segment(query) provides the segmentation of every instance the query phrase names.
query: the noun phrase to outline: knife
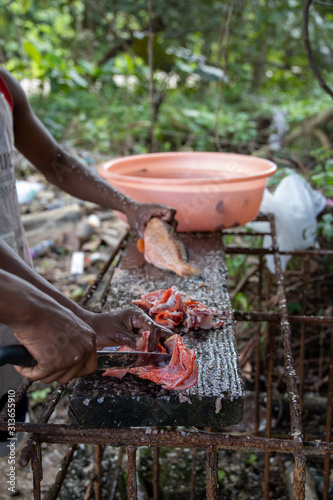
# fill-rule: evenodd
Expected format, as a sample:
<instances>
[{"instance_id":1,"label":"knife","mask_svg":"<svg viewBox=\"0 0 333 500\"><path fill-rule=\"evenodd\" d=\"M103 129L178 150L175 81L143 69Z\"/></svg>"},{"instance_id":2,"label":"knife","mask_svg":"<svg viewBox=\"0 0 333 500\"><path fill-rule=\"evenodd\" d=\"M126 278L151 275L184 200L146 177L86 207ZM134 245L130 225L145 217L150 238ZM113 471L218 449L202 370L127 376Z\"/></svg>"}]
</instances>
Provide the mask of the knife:
<instances>
[{"instance_id":1,"label":"knife","mask_svg":"<svg viewBox=\"0 0 333 500\"><path fill-rule=\"evenodd\" d=\"M133 351L126 352L122 351L119 351L120 346L106 347L102 351L97 351L97 370L102 370L110 368L120 369L125 368L130 368L151 365L167 365L171 359L172 354L151 352ZM36 366L37 362L25 347L20 344L15 345L8 345L0 348L0 366L7 364L17 365L25 367L31 367Z\"/></svg>"}]
</instances>

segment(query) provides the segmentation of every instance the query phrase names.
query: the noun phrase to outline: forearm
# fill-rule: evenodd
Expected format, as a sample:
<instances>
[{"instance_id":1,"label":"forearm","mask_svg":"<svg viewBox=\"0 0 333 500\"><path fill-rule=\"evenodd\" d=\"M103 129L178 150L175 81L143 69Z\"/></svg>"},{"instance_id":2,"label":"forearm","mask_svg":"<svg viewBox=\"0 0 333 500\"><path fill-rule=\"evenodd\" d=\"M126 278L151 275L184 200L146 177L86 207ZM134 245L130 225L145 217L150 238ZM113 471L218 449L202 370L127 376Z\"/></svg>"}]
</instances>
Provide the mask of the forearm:
<instances>
[{"instance_id":1,"label":"forearm","mask_svg":"<svg viewBox=\"0 0 333 500\"><path fill-rule=\"evenodd\" d=\"M1 298L0 303L0 322L14 329L22 322L23 323L29 320L29 316L27 302L29 299L29 285L20 278L0 269L0 294Z\"/></svg>"},{"instance_id":2,"label":"forearm","mask_svg":"<svg viewBox=\"0 0 333 500\"><path fill-rule=\"evenodd\" d=\"M58 303L65 307L84 320L86 315L90 314L64 295L32 269L0 238L0 269L12 276L14 281L15 277L26 283L31 285L41 292L51 297ZM1 295L2 301L6 294L6 289L2 283ZM15 297L13 304L16 305Z\"/></svg>"},{"instance_id":3,"label":"forearm","mask_svg":"<svg viewBox=\"0 0 333 500\"><path fill-rule=\"evenodd\" d=\"M44 311L61 307L50 295L46 294L25 280L0 268L0 322L10 327L14 330L19 330L27 325L36 321Z\"/></svg>"},{"instance_id":4,"label":"forearm","mask_svg":"<svg viewBox=\"0 0 333 500\"><path fill-rule=\"evenodd\" d=\"M1 67L0 74L4 79L12 95L14 102L14 127L15 145L20 152L34 165L42 172L49 181L73 196L113 209L119 210L125 213L134 202L127 197L122 195L96 173L65 152L61 148L33 111L23 90L15 78Z\"/></svg>"},{"instance_id":5,"label":"forearm","mask_svg":"<svg viewBox=\"0 0 333 500\"><path fill-rule=\"evenodd\" d=\"M133 206L134 201L124 195L110 185L106 180L101 177L92 169L85 166L75 158L68 154L59 147L57 147L56 158L53 163L52 168L42 171L49 181L68 193L78 198L98 204L107 208L118 210L125 213Z\"/></svg>"}]
</instances>

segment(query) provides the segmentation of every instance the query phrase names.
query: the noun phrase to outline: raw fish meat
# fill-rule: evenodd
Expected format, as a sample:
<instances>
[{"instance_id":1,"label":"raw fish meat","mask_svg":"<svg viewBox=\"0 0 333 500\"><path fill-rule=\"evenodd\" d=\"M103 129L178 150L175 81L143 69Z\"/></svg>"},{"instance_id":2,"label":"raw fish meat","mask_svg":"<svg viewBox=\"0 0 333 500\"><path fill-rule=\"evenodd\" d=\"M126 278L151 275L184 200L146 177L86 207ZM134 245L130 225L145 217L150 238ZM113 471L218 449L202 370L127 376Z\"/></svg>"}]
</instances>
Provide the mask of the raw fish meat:
<instances>
[{"instance_id":1,"label":"raw fish meat","mask_svg":"<svg viewBox=\"0 0 333 500\"><path fill-rule=\"evenodd\" d=\"M152 365L128 369L118 369L114 370L110 369L106 370L103 374L105 376L114 376L118 378L123 378L127 373L131 373L144 379L148 379L160 385L166 389L185 389L191 387L196 384L198 377L198 371L195 359L197 354L192 350L188 350L179 334L175 334L169 338L164 342L164 347L160 345L158 351L163 352L173 353L169 364L164 366ZM133 351L127 346L123 346L118 350L125 351ZM148 340L149 332L144 332L145 339ZM147 351L147 341L144 351Z\"/></svg>"},{"instance_id":2,"label":"raw fish meat","mask_svg":"<svg viewBox=\"0 0 333 500\"><path fill-rule=\"evenodd\" d=\"M194 267L187 262L187 258L186 249L182 242L178 240L171 226L166 222L159 218L154 218L150 219L145 228L143 240L138 240L138 249L144 253L144 257L146 261L161 269L173 271L180 276L190 276L188 275L200 276L200 272Z\"/></svg>"},{"instance_id":3,"label":"raw fish meat","mask_svg":"<svg viewBox=\"0 0 333 500\"><path fill-rule=\"evenodd\" d=\"M229 316L229 312L224 312L212 307L206 307L203 303L189 299L190 300L183 300L180 293L176 287L174 286L166 290L158 290L142 295L139 300L132 300L133 303L141 308L152 317L157 324L173 329L177 326L181 326L183 331L186 333L191 330L195 330L199 328L205 329L218 328L222 327L224 323L224 319Z\"/></svg>"}]
</instances>

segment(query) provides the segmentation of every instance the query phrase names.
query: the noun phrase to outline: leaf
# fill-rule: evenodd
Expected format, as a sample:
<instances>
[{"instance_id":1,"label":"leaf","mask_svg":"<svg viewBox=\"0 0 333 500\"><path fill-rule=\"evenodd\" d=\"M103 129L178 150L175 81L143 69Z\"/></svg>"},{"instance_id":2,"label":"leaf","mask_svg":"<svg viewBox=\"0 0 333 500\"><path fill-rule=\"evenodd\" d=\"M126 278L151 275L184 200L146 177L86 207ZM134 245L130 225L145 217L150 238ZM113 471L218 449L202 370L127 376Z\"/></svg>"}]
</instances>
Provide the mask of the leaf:
<instances>
[{"instance_id":1,"label":"leaf","mask_svg":"<svg viewBox=\"0 0 333 500\"><path fill-rule=\"evenodd\" d=\"M333 216L331 213L328 213L324 214L321 220L318 224L318 231L328 240L332 240L333 238Z\"/></svg>"},{"instance_id":2,"label":"leaf","mask_svg":"<svg viewBox=\"0 0 333 500\"><path fill-rule=\"evenodd\" d=\"M36 404L44 402L50 392L52 392L52 388L50 387L46 387L46 388L39 390L34 391L30 393L30 395L34 403Z\"/></svg>"},{"instance_id":3,"label":"leaf","mask_svg":"<svg viewBox=\"0 0 333 500\"><path fill-rule=\"evenodd\" d=\"M39 64L42 58L42 55L32 43L26 40L23 43L24 48L28 55L32 60L38 64Z\"/></svg>"},{"instance_id":4,"label":"leaf","mask_svg":"<svg viewBox=\"0 0 333 500\"><path fill-rule=\"evenodd\" d=\"M79 75L75 69L70 69L68 73L68 77L79 87L86 88L88 88L88 84L84 78Z\"/></svg>"},{"instance_id":5,"label":"leaf","mask_svg":"<svg viewBox=\"0 0 333 500\"><path fill-rule=\"evenodd\" d=\"M257 461L257 456L253 453L251 453L249 457L246 460L246 461L248 464L252 464Z\"/></svg>"},{"instance_id":6,"label":"leaf","mask_svg":"<svg viewBox=\"0 0 333 500\"><path fill-rule=\"evenodd\" d=\"M226 476L226 472L223 470L218 470L218 478L221 482Z\"/></svg>"},{"instance_id":7,"label":"leaf","mask_svg":"<svg viewBox=\"0 0 333 500\"><path fill-rule=\"evenodd\" d=\"M208 65L204 65L202 64L195 70L195 74L196 73L210 81L219 81L223 80L226 81L226 78L225 73L222 69L212 66Z\"/></svg>"}]
</instances>

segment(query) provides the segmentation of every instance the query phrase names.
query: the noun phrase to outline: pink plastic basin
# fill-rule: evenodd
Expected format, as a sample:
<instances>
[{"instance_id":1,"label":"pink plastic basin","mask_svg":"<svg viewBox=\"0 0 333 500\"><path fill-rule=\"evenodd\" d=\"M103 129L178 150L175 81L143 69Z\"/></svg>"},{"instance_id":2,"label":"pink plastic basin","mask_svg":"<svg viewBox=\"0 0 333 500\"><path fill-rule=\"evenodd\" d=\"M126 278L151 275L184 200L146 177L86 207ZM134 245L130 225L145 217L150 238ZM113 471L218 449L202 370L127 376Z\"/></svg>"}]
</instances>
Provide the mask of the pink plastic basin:
<instances>
[{"instance_id":1,"label":"pink plastic basin","mask_svg":"<svg viewBox=\"0 0 333 500\"><path fill-rule=\"evenodd\" d=\"M201 152L180 152L178 153L158 153L128 156L111 160L99 166L99 174L122 193L140 202L164 204L177 209L178 231L182 232L195 231L213 231L245 224L257 216L268 177L274 174L277 168L273 162L256 157L236 154Z\"/></svg>"}]
</instances>

